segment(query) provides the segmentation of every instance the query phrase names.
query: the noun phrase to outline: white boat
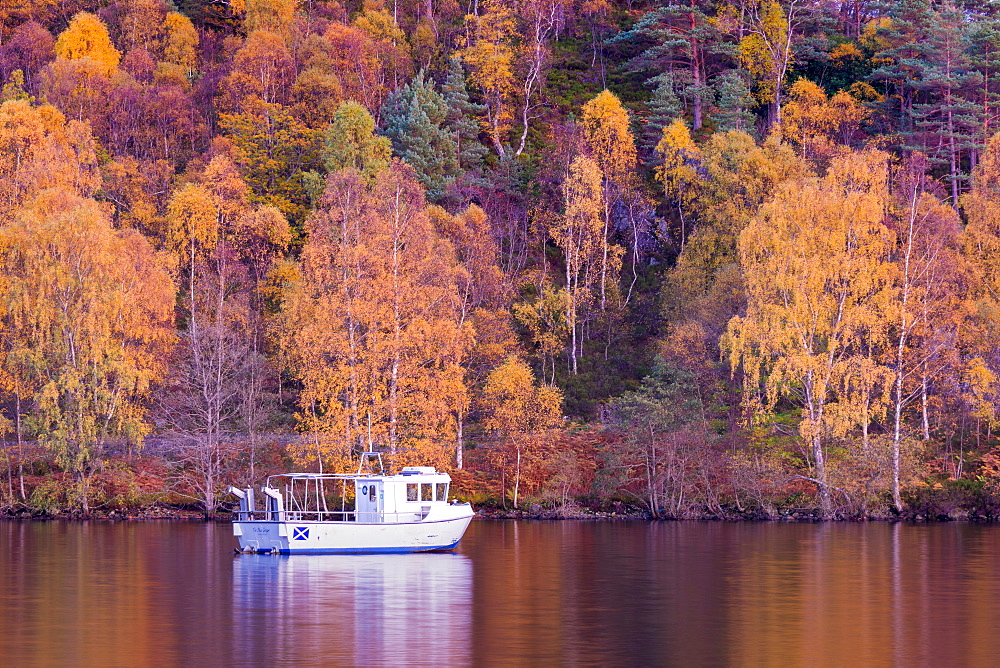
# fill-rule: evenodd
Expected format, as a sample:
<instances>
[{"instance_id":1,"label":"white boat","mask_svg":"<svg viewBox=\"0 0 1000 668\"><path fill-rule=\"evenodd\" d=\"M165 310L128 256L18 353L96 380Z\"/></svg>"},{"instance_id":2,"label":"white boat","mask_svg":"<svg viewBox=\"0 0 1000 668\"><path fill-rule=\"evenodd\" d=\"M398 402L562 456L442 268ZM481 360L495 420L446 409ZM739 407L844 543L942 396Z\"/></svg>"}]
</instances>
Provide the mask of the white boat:
<instances>
[{"instance_id":1,"label":"white boat","mask_svg":"<svg viewBox=\"0 0 1000 668\"><path fill-rule=\"evenodd\" d=\"M316 473L289 473L269 477L262 488L264 507L258 511L254 490L230 487L229 491L240 499L233 525L240 552L264 552L281 554L380 553L416 552L452 549L460 541L474 514L470 504L448 500L451 477L430 467L405 467L395 475L385 475L379 453L364 453L357 473L322 474ZM366 464L377 461L380 473L365 472ZM347 508L348 487L353 486L354 508ZM340 509L330 509L331 495L338 493Z\"/></svg>"}]
</instances>

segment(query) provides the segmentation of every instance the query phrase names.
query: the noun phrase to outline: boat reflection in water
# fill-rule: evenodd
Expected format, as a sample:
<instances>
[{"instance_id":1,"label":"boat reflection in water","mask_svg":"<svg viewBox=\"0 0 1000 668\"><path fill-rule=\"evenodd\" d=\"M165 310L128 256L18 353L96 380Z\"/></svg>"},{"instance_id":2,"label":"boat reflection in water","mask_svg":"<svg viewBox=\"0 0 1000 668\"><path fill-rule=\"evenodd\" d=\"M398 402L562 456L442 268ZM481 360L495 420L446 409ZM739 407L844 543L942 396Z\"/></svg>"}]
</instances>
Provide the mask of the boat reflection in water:
<instances>
[{"instance_id":1,"label":"boat reflection in water","mask_svg":"<svg viewBox=\"0 0 1000 668\"><path fill-rule=\"evenodd\" d=\"M269 661L357 665L413 662L415 658L434 664L461 665L471 663L472 617L472 563L465 555L450 553L417 553L411 554L341 555L238 555L233 562L233 616L234 657L239 664L259 665Z\"/></svg>"}]
</instances>

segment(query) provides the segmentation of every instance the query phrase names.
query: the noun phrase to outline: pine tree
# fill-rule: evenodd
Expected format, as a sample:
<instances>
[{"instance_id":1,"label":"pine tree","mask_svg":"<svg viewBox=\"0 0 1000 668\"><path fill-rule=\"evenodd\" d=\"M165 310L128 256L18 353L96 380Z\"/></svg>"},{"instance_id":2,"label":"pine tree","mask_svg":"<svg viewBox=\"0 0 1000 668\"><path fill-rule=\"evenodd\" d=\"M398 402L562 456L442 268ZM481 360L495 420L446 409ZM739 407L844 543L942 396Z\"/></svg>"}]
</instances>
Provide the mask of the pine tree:
<instances>
[{"instance_id":1,"label":"pine tree","mask_svg":"<svg viewBox=\"0 0 1000 668\"><path fill-rule=\"evenodd\" d=\"M754 115L748 110L754 106L753 98L744 78L738 70L727 70L713 79L712 83L715 93L715 104L709 117L715 122L718 131L737 130L747 132L752 131Z\"/></svg>"},{"instance_id":2,"label":"pine tree","mask_svg":"<svg viewBox=\"0 0 1000 668\"><path fill-rule=\"evenodd\" d=\"M930 33L922 36L921 43L926 55L920 78L913 85L917 98L910 111L913 125L911 134L907 138L908 147L927 153L932 165L940 165L948 175L952 202L955 206L968 180L968 155L982 146L983 138L978 134L981 128L980 111L975 99L980 93L982 77L972 66L968 56L969 26L956 9L945 6L932 13L929 24Z\"/></svg>"},{"instance_id":3,"label":"pine tree","mask_svg":"<svg viewBox=\"0 0 1000 668\"><path fill-rule=\"evenodd\" d=\"M474 171L480 168L488 150L479 140L479 124L477 119L486 111L485 106L471 102L466 85L466 77L460 59L453 57L450 61L448 75L442 87L442 94L447 106L446 127L455 134L458 145L458 159L460 168L464 171Z\"/></svg>"},{"instance_id":4,"label":"pine tree","mask_svg":"<svg viewBox=\"0 0 1000 668\"><path fill-rule=\"evenodd\" d=\"M680 117L683 113L683 104L674 90L675 81L672 73L668 72L649 79L647 83L656 84L657 86L647 105L649 112L642 135L642 148L649 153L653 152L663 133L663 129L669 125L674 119Z\"/></svg>"},{"instance_id":5,"label":"pine tree","mask_svg":"<svg viewBox=\"0 0 1000 668\"><path fill-rule=\"evenodd\" d=\"M983 76L974 66L977 59L969 54L974 27L961 12L947 5L935 7L927 0L901 0L891 13L891 19L879 24L865 39L878 48L873 59L883 64L868 77L877 86L885 101L882 110L887 120L897 125L898 148L904 151L922 153L928 157L931 167L947 174L954 206L967 181L970 164L984 142L982 114L986 106L982 88ZM980 56L979 61L989 68Z\"/></svg>"},{"instance_id":6,"label":"pine tree","mask_svg":"<svg viewBox=\"0 0 1000 668\"><path fill-rule=\"evenodd\" d=\"M434 200L440 198L459 172L458 145L456 134L444 127L448 109L445 100L434 88L433 82L426 79L421 71L413 81L390 95L383 107L381 113L385 126L381 133L392 142L394 153L415 169L419 180L426 190L428 198Z\"/></svg>"},{"instance_id":7,"label":"pine tree","mask_svg":"<svg viewBox=\"0 0 1000 668\"><path fill-rule=\"evenodd\" d=\"M733 46L724 39L718 21L711 20L706 13L710 5L702 0L690 0L685 3L671 3L648 12L629 30L621 33L612 40L619 43L638 43L647 47L627 64L634 71L660 72L656 79L666 76L671 79L673 92L680 93L684 106L689 107L693 130L702 128L705 107L711 98L711 89L706 83L712 72L733 55ZM658 128L653 145L658 139L663 127L681 113L674 113Z\"/></svg>"}]
</instances>

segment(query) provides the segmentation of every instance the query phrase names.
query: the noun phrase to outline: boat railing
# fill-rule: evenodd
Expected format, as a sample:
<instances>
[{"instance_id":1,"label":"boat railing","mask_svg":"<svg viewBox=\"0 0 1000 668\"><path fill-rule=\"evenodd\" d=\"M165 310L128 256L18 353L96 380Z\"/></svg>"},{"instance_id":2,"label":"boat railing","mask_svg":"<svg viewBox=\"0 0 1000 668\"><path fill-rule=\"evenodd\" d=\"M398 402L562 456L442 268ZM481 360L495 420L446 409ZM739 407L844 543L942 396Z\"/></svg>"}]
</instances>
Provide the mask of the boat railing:
<instances>
[{"instance_id":1,"label":"boat railing","mask_svg":"<svg viewBox=\"0 0 1000 668\"><path fill-rule=\"evenodd\" d=\"M429 513L430 507L423 507L418 511L387 513L344 511L306 511L290 510L268 511L261 510L249 511L238 510L234 512L236 522L348 522L357 523L406 523L424 520Z\"/></svg>"}]
</instances>

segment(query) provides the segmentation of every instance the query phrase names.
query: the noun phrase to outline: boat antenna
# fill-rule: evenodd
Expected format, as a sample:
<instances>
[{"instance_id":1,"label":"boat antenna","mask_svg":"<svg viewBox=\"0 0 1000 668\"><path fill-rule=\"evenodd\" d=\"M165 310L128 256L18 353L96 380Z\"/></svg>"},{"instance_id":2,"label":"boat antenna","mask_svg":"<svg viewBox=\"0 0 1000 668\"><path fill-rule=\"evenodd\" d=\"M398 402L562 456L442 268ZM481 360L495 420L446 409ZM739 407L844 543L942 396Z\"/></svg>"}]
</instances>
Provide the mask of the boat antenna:
<instances>
[{"instance_id":1,"label":"boat antenna","mask_svg":"<svg viewBox=\"0 0 1000 668\"><path fill-rule=\"evenodd\" d=\"M368 451L371 452L373 451L372 443L371 426L371 412L369 411L367 412L368 432Z\"/></svg>"}]
</instances>

